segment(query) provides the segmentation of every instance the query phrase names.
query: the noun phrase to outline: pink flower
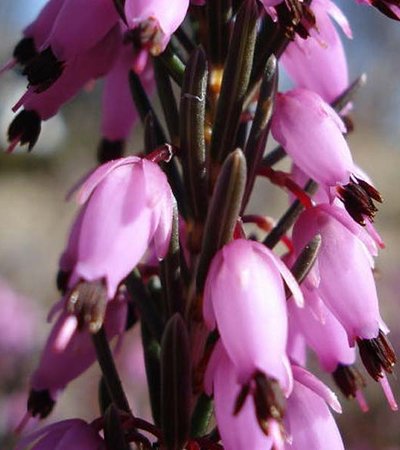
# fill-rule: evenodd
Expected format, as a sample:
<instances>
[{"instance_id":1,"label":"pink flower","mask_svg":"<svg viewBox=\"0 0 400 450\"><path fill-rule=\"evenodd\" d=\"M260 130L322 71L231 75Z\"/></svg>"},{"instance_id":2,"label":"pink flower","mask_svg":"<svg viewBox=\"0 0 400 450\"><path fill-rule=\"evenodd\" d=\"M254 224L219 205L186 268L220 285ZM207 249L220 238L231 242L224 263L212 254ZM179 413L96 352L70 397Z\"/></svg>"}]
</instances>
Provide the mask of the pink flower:
<instances>
[{"instance_id":1,"label":"pink flower","mask_svg":"<svg viewBox=\"0 0 400 450\"><path fill-rule=\"evenodd\" d=\"M55 57L60 61L69 61L98 44L118 22L119 18L117 11L112 1L108 0L73 0L64 0L61 8L55 20L51 25L51 31L40 50L50 47Z\"/></svg>"},{"instance_id":2,"label":"pink flower","mask_svg":"<svg viewBox=\"0 0 400 450\"><path fill-rule=\"evenodd\" d=\"M203 311L205 322L211 330L217 326L223 344L238 373L239 383L246 384L257 369L278 380L285 391L289 392L291 388L291 377L286 354L287 332L287 320L286 301L282 276L294 294L297 302L301 304L303 300L301 292L295 280L284 264L268 249L260 243L242 239L238 239L224 246L215 256L210 267L205 286Z\"/></svg>"},{"instance_id":3,"label":"pink flower","mask_svg":"<svg viewBox=\"0 0 400 450\"><path fill-rule=\"evenodd\" d=\"M329 389L320 381L310 373L299 367L293 366L294 382L294 388L287 402L287 407L286 424L290 442L285 448L295 450L313 449L340 450L344 449L343 443L335 421L330 412L327 403L337 412L341 412L341 407L334 393Z\"/></svg>"},{"instance_id":4,"label":"pink flower","mask_svg":"<svg viewBox=\"0 0 400 450\"><path fill-rule=\"evenodd\" d=\"M41 356L39 364L31 378L31 387L34 392L48 391L51 398L55 400L59 392L65 388L67 384L79 376L96 361L96 356L91 334L87 329L79 330L77 318L63 311L58 318L51 331ZM125 299L118 298L108 303L104 324L106 333L109 340L124 332L127 318L127 304Z\"/></svg>"},{"instance_id":5,"label":"pink flower","mask_svg":"<svg viewBox=\"0 0 400 450\"><path fill-rule=\"evenodd\" d=\"M18 143L29 143L29 148L33 147L40 133L40 122L52 118L65 103L75 96L84 86L92 80L101 77L111 69L113 63L120 44L121 34L120 28L116 26L97 45L73 60L63 71L59 78L47 89L38 93L31 86L12 109L15 113L22 105L25 109L15 117L8 130L8 136L11 143L8 151L12 151Z\"/></svg>"},{"instance_id":6,"label":"pink flower","mask_svg":"<svg viewBox=\"0 0 400 450\"><path fill-rule=\"evenodd\" d=\"M16 432L21 425L21 417L26 417L27 402L26 395L26 386L18 386L18 391L14 385L11 393L9 390L5 396L4 393L0 399L0 431L2 438L2 443L7 442L11 439L14 443ZM30 431L35 429L35 425L34 421L24 421L24 431ZM13 382L18 376L14 370L13 377ZM5 380L1 381L6 385L4 382Z\"/></svg>"},{"instance_id":7,"label":"pink flower","mask_svg":"<svg viewBox=\"0 0 400 450\"><path fill-rule=\"evenodd\" d=\"M163 0L126 0L124 10L128 26L132 29L138 29L142 43L147 46L153 55L158 55L163 51L168 43L171 36L181 24L185 17L189 4L189 0L171 0L168 4L168 8Z\"/></svg>"},{"instance_id":8,"label":"pink flower","mask_svg":"<svg viewBox=\"0 0 400 450\"><path fill-rule=\"evenodd\" d=\"M346 57L341 40L329 16L333 17L340 24L347 35L351 38L351 31L348 23L341 10L329 0L318 0L312 2L311 8L316 17L316 25L317 31L313 32L309 38L304 39L297 35L294 40L287 48L282 56L281 60L285 68L298 87L308 89L316 92L327 102L331 102L348 87L348 73Z\"/></svg>"},{"instance_id":9,"label":"pink flower","mask_svg":"<svg viewBox=\"0 0 400 450\"><path fill-rule=\"evenodd\" d=\"M267 450L271 448L273 440L264 434L258 424L251 398L247 398L239 413L234 414L235 405L236 399L241 390L241 386L237 380L235 365L230 360L223 346L219 343L216 347L213 353L206 372L205 387L206 391L209 395L214 394L214 402L216 419L224 448L231 450L254 449L263 449Z\"/></svg>"},{"instance_id":10,"label":"pink flower","mask_svg":"<svg viewBox=\"0 0 400 450\"><path fill-rule=\"evenodd\" d=\"M393 373L393 367L396 362L396 355L385 335L389 332L380 315L376 288L372 272L373 262L372 256L376 250L376 244L364 229L351 220L344 210L335 206L320 205L304 212L299 218L293 229L293 240L295 251L299 252L317 233L321 235L322 241L316 263L305 281L305 286L320 298L345 329L350 347L357 342L362 360L371 377L380 383L392 409L396 411L398 407L384 372Z\"/></svg>"},{"instance_id":11,"label":"pink flower","mask_svg":"<svg viewBox=\"0 0 400 450\"><path fill-rule=\"evenodd\" d=\"M208 395L214 394L215 413L224 448L235 450L240 450L245 448L254 449L271 449L273 444L276 449L319 449L326 448L321 444L326 436L329 440L328 449L343 449L342 441L334 420L330 413L326 403L337 412L341 412L341 407L335 394L319 380L309 372L297 366L292 366L295 379L294 388L289 397L284 412L280 409L279 413L284 413L285 430L288 437L288 443L284 444L281 426L275 417L268 420L268 436L261 431L256 415L256 410L247 397L239 411L235 411L237 404L237 399L243 388L237 380L237 369L230 359L222 344L218 342L209 362L205 378L205 390ZM274 414L279 414L276 408Z\"/></svg>"},{"instance_id":12,"label":"pink flower","mask_svg":"<svg viewBox=\"0 0 400 450\"><path fill-rule=\"evenodd\" d=\"M100 436L97 429L92 425L80 419L70 419L54 423L34 432L20 440L16 447L16 450L23 450L31 447L34 442L34 448L36 450L68 450L72 449L81 450L106 450L106 446L104 441Z\"/></svg>"},{"instance_id":13,"label":"pink flower","mask_svg":"<svg viewBox=\"0 0 400 450\"><path fill-rule=\"evenodd\" d=\"M33 110L37 112L42 120L46 120L55 115L63 104L74 96L88 83L93 80L105 75L111 68L115 60L115 55L119 48L121 36L120 26L116 26L100 41L96 45L72 60L70 64L66 67L59 79L48 89L38 94L28 90L28 95L23 97L21 102L16 103L18 108L21 104L26 110Z\"/></svg>"},{"instance_id":14,"label":"pink flower","mask_svg":"<svg viewBox=\"0 0 400 450\"><path fill-rule=\"evenodd\" d=\"M25 66L31 62L38 54L38 52L46 40L51 30L53 24L65 0L49 0L42 9L34 21L25 28L23 32L23 37L16 45L13 52L13 58L2 66L0 69L0 74L12 68L18 63Z\"/></svg>"},{"instance_id":15,"label":"pink flower","mask_svg":"<svg viewBox=\"0 0 400 450\"><path fill-rule=\"evenodd\" d=\"M119 284L139 262L150 245L154 245L157 258L164 258L168 248L172 224L172 213L174 198L166 177L157 164L145 159L133 156L112 161L101 166L86 179L78 194L78 200L82 207L71 230L69 240L60 262L61 269L66 272L71 272L69 287L73 288L80 280L93 281L101 280L105 282L109 299L113 298Z\"/></svg>"},{"instance_id":16,"label":"pink flower","mask_svg":"<svg viewBox=\"0 0 400 450\"><path fill-rule=\"evenodd\" d=\"M346 331L350 345L353 346L357 338L371 339L377 337L380 327L383 323L379 313L378 300L372 271L373 259L366 246L372 251L376 246L364 229L351 220L345 211L338 207L327 205L320 205L303 212L294 226L293 235L293 241L296 253L300 251L317 233L321 235L322 241L316 264L309 275L307 287L315 289L317 294L336 317Z\"/></svg>"},{"instance_id":17,"label":"pink flower","mask_svg":"<svg viewBox=\"0 0 400 450\"><path fill-rule=\"evenodd\" d=\"M79 0L65 0L54 19L50 24L48 36L39 49L39 53L26 64L23 74L27 76L29 84L37 93L49 88L61 75L66 67L76 58L98 45L111 30L118 25L119 17L113 2L108 0L90 0L83 2Z\"/></svg>"},{"instance_id":18,"label":"pink flower","mask_svg":"<svg viewBox=\"0 0 400 450\"><path fill-rule=\"evenodd\" d=\"M345 184L349 182L349 177L353 170L353 162L349 148L342 134L345 130L344 124L334 110L315 93L304 89L295 89L282 94L277 94L275 111L272 120L272 135L281 144L297 166L305 173L325 188L339 184Z\"/></svg>"}]
</instances>

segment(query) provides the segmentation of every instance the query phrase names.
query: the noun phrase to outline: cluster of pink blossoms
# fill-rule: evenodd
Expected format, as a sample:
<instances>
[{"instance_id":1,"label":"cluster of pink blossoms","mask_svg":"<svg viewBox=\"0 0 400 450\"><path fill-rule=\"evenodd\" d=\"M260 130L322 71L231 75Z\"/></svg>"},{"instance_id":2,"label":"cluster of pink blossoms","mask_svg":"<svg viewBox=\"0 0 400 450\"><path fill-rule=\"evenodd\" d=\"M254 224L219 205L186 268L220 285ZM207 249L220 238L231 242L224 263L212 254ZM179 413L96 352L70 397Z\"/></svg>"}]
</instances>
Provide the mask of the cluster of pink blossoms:
<instances>
[{"instance_id":1,"label":"cluster of pink blossoms","mask_svg":"<svg viewBox=\"0 0 400 450\"><path fill-rule=\"evenodd\" d=\"M104 76L99 166L82 179L73 190L80 207L60 260L57 284L62 296L48 316L58 315L31 380L27 415L44 419L50 414L62 390L98 359L103 374L100 389L101 415L90 424L76 418L48 426L22 438L16 448L54 449L126 449L132 441L141 448L254 450L269 449L338 449L345 448L331 411L341 412L341 405L333 391L307 369L307 348L316 354L322 371L329 373L344 396L358 400L362 410L368 409L362 390L366 381L356 366L356 348L369 376L380 383L393 411L397 408L386 374L391 374L397 358L387 338L388 330L380 314L373 272L374 259L383 243L372 222L382 198L365 173L353 161L345 136L353 128L349 118L353 97L364 77L350 85L341 34L352 38L350 24L332 0L240 0L170 0L49 0L33 23L26 28L5 70L18 64L29 85L13 109L17 114L9 128L10 152L19 144L36 145L41 125L90 82ZM125 332L140 323L154 424L136 416L135 403L121 385L112 353L117 352ZM290 208L275 222L247 208L256 177L263 176L289 193ZM141 117L145 130L144 151L138 156L123 156L132 126ZM400 20L399 0L364 1L393 19ZM278 91L278 65L291 77L295 88L286 92ZM276 170L273 165L287 156L292 162L291 173ZM150 104L156 91L160 99L164 123ZM264 151L270 134L280 145L269 154ZM245 223L258 225L261 237L248 234ZM284 255L273 250L280 241L288 248ZM108 343L118 337L112 352Z\"/></svg>"}]
</instances>

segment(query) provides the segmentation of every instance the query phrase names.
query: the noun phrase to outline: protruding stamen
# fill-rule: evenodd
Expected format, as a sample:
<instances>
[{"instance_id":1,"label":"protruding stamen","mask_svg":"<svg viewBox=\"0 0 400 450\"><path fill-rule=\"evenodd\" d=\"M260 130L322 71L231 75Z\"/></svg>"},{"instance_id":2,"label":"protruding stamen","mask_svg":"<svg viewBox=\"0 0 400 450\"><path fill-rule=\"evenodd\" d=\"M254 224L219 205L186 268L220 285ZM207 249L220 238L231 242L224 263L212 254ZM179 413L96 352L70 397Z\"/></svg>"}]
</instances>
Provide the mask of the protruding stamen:
<instances>
[{"instance_id":1,"label":"protruding stamen","mask_svg":"<svg viewBox=\"0 0 400 450\"><path fill-rule=\"evenodd\" d=\"M236 415L240 412L250 392L250 384L245 384L242 388L237 397L235 401L235 404L233 414Z\"/></svg>"},{"instance_id":2,"label":"protruding stamen","mask_svg":"<svg viewBox=\"0 0 400 450\"><path fill-rule=\"evenodd\" d=\"M369 197L378 202L381 203L383 202L383 198L377 189L375 188L367 182L366 181L356 177L357 182L361 187L369 196Z\"/></svg>"},{"instance_id":3,"label":"protruding stamen","mask_svg":"<svg viewBox=\"0 0 400 450\"><path fill-rule=\"evenodd\" d=\"M18 135L16 138L11 141L9 145L5 151L7 153L12 153L19 143L20 139L20 138Z\"/></svg>"},{"instance_id":4,"label":"protruding stamen","mask_svg":"<svg viewBox=\"0 0 400 450\"><path fill-rule=\"evenodd\" d=\"M91 333L97 333L103 324L107 303L107 292L105 286L100 280L96 282L79 282L67 300L67 310L76 316L78 321L78 327L82 328L86 325Z\"/></svg>"},{"instance_id":5,"label":"protruding stamen","mask_svg":"<svg viewBox=\"0 0 400 450\"><path fill-rule=\"evenodd\" d=\"M68 284L71 273L60 269L57 274L56 281L56 285L58 290L63 294L65 294L68 288Z\"/></svg>"},{"instance_id":6,"label":"protruding stamen","mask_svg":"<svg viewBox=\"0 0 400 450\"><path fill-rule=\"evenodd\" d=\"M50 414L53 409L55 402L52 398L48 390L43 390L39 391L31 390L29 394L28 402L27 406L30 413L33 417L39 416L42 419L46 418Z\"/></svg>"},{"instance_id":7,"label":"protruding stamen","mask_svg":"<svg viewBox=\"0 0 400 450\"><path fill-rule=\"evenodd\" d=\"M37 53L33 38L23 37L17 44L14 49L13 56L16 62L24 66L29 63L32 59L36 57L38 53Z\"/></svg>"},{"instance_id":8,"label":"protruding stamen","mask_svg":"<svg viewBox=\"0 0 400 450\"><path fill-rule=\"evenodd\" d=\"M58 60L50 46L31 60L26 66L23 72L27 77L30 84L35 87L35 92L42 92L48 88L62 75L64 67L64 62Z\"/></svg>"},{"instance_id":9,"label":"protruding stamen","mask_svg":"<svg viewBox=\"0 0 400 450\"><path fill-rule=\"evenodd\" d=\"M365 381L358 369L354 366L345 365L339 364L335 370L332 375L336 384L340 389L344 396L348 398L357 398L357 393L366 386Z\"/></svg>"},{"instance_id":10,"label":"protruding stamen","mask_svg":"<svg viewBox=\"0 0 400 450\"><path fill-rule=\"evenodd\" d=\"M376 206L374 205L373 200L377 201L381 203L383 200L379 192L365 181L354 177L348 184L337 188L338 196L343 203L347 211L354 220L361 225L365 226L365 218L372 222L377 210Z\"/></svg>"},{"instance_id":11,"label":"protruding stamen","mask_svg":"<svg viewBox=\"0 0 400 450\"><path fill-rule=\"evenodd\" d=\"M314 14L308 5L304 2L297 0L288 0L276 6L276 9L279 23L281 28L285 30L286 36L290 39L294 39L295 35L296 34L305 39L309 37L311 28L315 27L316 21Z\"/></svg>"},{"instance_id":12,"label":"protruding stamen","mask_svg":"<svg viewBox=\"0 0 400 450\"><path fill-rule=\"evenodd\" d=\"M29 99L29 97L31 97L33 93L32 89L28 89L19 99L14 105L13 104L12 110L14 113L18 111Z\"/></svg>"},{"instance_id":13,"label":"protruding stamen","mask_svg":"<svg viewBox=\"0 0 400 450\"><path fill-rule=\"evenodd\" d=\"M285 446L284 437L283 438L282 428L281 424L277 421L273 419L272 419L268 421L268 425L269 435L270 436L273 443L273 449L276 450L284 450Z\"/></svg>"},{"instance_id":14,"label":"protruding stamen","mask_svg":"<svg viewBox=\"0 0 400 450\"><path fill-rule=\"evenodd\" d=\"M284 395L277 381L269 377L261 371L256 371L249 383L243 386L236 398L234 408L233 414L238 415L243 407L249 395L253 396L253 401L257 420L261 429L265 435L269 436L273 441L276 449L283 449L283 441L281 424L284 414L286 402Z\"/></svg>"},{"instance_id":15,"label":"protruding stamen","mask_svg":"<svg viewBox=\"0 0 400 450\"><path fill-rule=\"evenodd\" d=\"M139 28L140 30L140 39L143 47L148 48L150 53L154 56L158 56L162 52L163 48L162 42L163 40L163 33L157 20L153 17L149 17L149 18L141 23Z\"/></svg>"},{"instance_id":16,"label":"protruding stamen","mask_svg":"<svg viewBox=\"0 0 400 450\"><path fill-rule=\"evenodd\" d=\"M27 411L15 429L14 432L17 436L21 434L29 422L32 417L31 413L28 411Z\"/></svg>"},{"instance_id":17,"label":"protruding stamen","mask_svg":"<svg viewBox=\"0 0 400 450\"><path fill-rule=\"evenodd\" d=\"M380 383L387 400L390 407L393 411L397 411L398 409L398 405L394 397L392 390L385 374L384 373L382 377L379 381L379 383Z\"/></svg>"},{"instance_id":18,"label":"protruding stamen","mask_svg":"<svg viewBox=\"0 0 400 450\"><path fill-rule=\"evenodd\" d=\"M259 371L254 374L253 378L255 385L255 387L252 393L256 412L257 419L262 430L266 435L270 435L269 426L271 420L281 422L283 418L285 409L285 398L281 389L277 381L268 377L263 372Z\"/></svg>"},{"instance_id":19,"label":"protruding stamen","mask_svg":"<svg viewBox=\"0 0 400 450\"><path fill-rule=\"evenodd\" d=\"M384 376L383 372L392 373L393 371L393 367L396 362L396 356L393 348L389 341L381 330L377 337L372 339L358 339L357 342L359 347L360 355L364 365L368 372L375 381L380 381Z\"/></svg>"},{"instance_id":20,"label":"protruding stamen","mask_svg":"<svg viewBox=\"0 0 400 450\"><path fill-rule=\"evenodd\" d=\"M355 396L356 399L359 405L362 412L364 412L364 413L369 411L369 407L367 403L363 393L361 390L357 390Z\"/></svg>"},{"instance_id":21,"label":"protruding stamen","mask_svg":"<svg viewBox=\"0 0 400 450\"><path fill-rule=\"evenodd\" d=\"M6 151L11 152L19 142L21 145L28 144L28 150L31 150L37 141L41 130L41 120L38 114L34 111L23 110L16 116L10 125L8 131L8 139L11 144Z\"/></svg>"},{"instance_id":22,"label":"protruding stamen","mask_svg":"<svg viewBox=\"0 0 400 450\"><path fill-rule=\"evenodd\" d=\"M15 59L11 59L8 61L0 67L0 75L1 75L7 71L10 70L16 66L17 62Z\"/></svg>"}]
</instances>

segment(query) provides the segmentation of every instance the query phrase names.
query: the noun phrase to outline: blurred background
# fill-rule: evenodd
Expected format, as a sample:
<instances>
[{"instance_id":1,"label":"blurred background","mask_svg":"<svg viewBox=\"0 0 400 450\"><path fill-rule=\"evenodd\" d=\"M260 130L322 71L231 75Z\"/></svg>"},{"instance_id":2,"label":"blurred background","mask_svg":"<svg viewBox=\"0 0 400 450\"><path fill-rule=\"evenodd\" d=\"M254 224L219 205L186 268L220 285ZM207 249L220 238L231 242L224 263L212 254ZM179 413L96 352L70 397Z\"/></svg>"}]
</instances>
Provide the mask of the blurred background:
<instances>
[{"instance_id":1,"label":"blurred background","mask_svg":"<svg viewBox=\"0 0 400 450\"><path fill-rule=\"evenodd\" d=\"M46 123L38 143L31 155L21 150L9 156L0 151L0 365L0 448L11 448L11 444L4 437L9 429L16 426L24 414L29 373L37 362L38 354L49 331L46 316L50 306L60 298L54 284L57 266L76 207L73 202L65 202L65 196L71 186L94 165L99 133L100 88L96 86L92 92L84 92L63 108L60 115ZM391 330L390 339L400 355L400 303L398 293L400 289L400 203L399 199L400 185L399 169L400 165L400 60L399 56L400 24L388 19L375 10L348 0L338 2L352 24L354 40L346 40L351 80L365 72L368 76L368 84L358 93L353 114L355 129L349 140L356 162L369 174L385 199L376 220L376 225L386 244L377 262L377 280L383 316ZM366 393L371 412L362 415L356 404L343 399L344 414L338 419L347 447L355 450L400 449L400 415L390 411L377 384L370 381ZM0 61L5 62L10 56L23 28L35 17L45 0L0 0ZM98 371L95 367L68 387L68 393L61 396L50 421L77 416L90 420L97 416L97 386ZM7 72L0 78L0 150L6 147L6 130L12 118L11 107L24 91L26 83L16 72ZM258 206L262 203L265 214L278 216L283 210L286 200L284 195L263 182L258 185ZM143 365L140 356L124 368L124 376L132 396L144 390ZM140 150L140 130L136 130L128 150L134 152ZM400 391L398 378L391 376L390 381L399 402Z\"/></svg>"}]
</instances>

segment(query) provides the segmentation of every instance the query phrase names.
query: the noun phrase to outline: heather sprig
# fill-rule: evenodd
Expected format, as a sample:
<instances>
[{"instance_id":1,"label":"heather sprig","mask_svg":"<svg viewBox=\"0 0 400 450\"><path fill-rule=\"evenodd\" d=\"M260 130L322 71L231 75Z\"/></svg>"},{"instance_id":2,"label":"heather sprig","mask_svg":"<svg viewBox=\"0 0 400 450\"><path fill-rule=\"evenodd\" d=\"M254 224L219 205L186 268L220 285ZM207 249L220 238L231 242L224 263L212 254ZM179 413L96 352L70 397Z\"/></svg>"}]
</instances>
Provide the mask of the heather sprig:
<instances>
[{"instance_id":1,"label":"heather sprig","mask_svg":"<svg viewBox=\"0 0 400 450\"><path fill-rule=\"evenodd\" d=\"M335 394L307 368L307 348L316 354L322 371L330 373L341 391L367 409L362 391L366 381L357 368L356 346L368 374L381 384L392 410L398 409L386 376L393 373L396 356L387 337L389 331L380 314L373 269L381 239L372 224L381 195L355 163L346 138L352 127L348 117L364 75L350 85L346 58L337 24L349 39L353 36L345 14L330 0L169 0L49 0L24 33L4 71L18 64L29 87L13 108L16 115L8 129L9 153L19 144L34 148L42 125L90 82L104 77L98 165L73 188L79 207L59 263L57 283L61 296L50 315L58 315L29 384L28 417L47 418L69 384L97 360L103 373L99 386L99 415L91 424L77 418L55 423L22 438L17 448L57 449L129 449L131 444L144 449L188 450L341 449L345 447L331 411L342 412ZM124 336L132 327L140 327L153 422L138 417L136 403L121 381L115 359ZM256 179L261 176L288 193L290 206L280 217L266 217L251 204ZM393 19L399 20L399 6L396 0L365 1ZM145 140L139 148L131 146L130 131L141 120ZM282 93L278 75L283 68L293 81L293 88ZM275 164L286 158L293 164L289 173L276 169ZM273 137L280 146L266 155L266 145ZM257 225L259 234L250 233L246 223ZM154 108L155 96L159 97L161 109ZM275 250L281 241L287 253Z\"/></svg>"}]
</instances>

